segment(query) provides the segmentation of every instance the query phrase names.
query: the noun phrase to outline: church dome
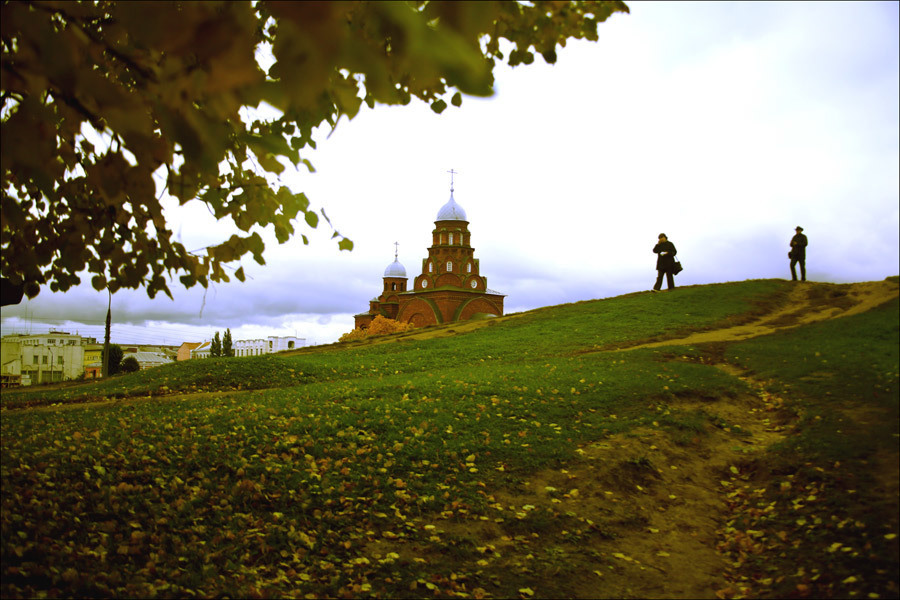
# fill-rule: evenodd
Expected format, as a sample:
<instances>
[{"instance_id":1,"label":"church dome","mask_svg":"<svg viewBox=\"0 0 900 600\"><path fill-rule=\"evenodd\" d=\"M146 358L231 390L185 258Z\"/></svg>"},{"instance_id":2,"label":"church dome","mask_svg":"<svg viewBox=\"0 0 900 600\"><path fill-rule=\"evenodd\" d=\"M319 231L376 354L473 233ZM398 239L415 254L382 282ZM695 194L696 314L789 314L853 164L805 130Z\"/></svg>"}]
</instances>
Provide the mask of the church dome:
<instances>
[{"instance_id":1,"label":"church dome","mask_svg":"<svg viewBox=\"0 0 900 600\"><path fill-rule=\"evenodd\" d=\"M436 221L450 221L454 220L461 221L467 221L467 217L463 208L456 203L453 197L453 192L451 191L450 200L439 210Z\"/></svg>"},{"instance_id":2,"label":"church dome","mask_svg":"<svg viewBox=\"0 0 900 600\"><path fill-rule=\"evenodd\" d=\"M402 264L395 258L395 261L386 268L384 273L384 277L397 277L406 278L407 276L406 271Z\"/></svg>"}]
</instances>

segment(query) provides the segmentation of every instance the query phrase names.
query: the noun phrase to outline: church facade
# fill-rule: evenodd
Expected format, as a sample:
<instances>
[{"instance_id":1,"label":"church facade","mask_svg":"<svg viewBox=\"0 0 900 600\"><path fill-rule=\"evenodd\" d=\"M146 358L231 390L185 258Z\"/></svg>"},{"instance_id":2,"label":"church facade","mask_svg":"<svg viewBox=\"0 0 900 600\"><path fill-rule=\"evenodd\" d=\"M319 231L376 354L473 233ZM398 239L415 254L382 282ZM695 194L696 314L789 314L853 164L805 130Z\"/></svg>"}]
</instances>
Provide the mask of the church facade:
<instances>
[{"instance_id":1,"label":"church facade","mask_svg":"<svg viewBox=\"0 0 900 600\"><path fill-rule=\"evenodd\" d=\"M471 245L466 212L454 201L452 184L450 200L439 210L432 233L432 244L428 249L428 257L423 259L421 273L413 278L410 288L405 268L399 262L395 251L395 260L384 270L382 295L371 300L368 312L355 315L355 328L366 329L376 316L380 315L419 327L492 316L503 316L504 295L487 288L487 278L481 275L479 260L474 257L474 250Z\"/></svg>"}]
</instances>

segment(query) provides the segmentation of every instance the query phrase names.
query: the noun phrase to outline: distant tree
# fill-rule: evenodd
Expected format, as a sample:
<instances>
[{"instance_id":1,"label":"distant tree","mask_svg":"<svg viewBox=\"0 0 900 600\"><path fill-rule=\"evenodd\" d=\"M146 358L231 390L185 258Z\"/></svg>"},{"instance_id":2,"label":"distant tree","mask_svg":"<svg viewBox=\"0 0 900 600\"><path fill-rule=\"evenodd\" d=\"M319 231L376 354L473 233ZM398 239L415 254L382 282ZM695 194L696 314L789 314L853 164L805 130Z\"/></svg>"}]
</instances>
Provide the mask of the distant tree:
<instances>
[{"instance_id":1,"label":"distant tree","mask_svg":"<svg viewBox=\"0 0 900 600\"><path fill-rule=\"evenodd\" d=\"M121 372L121 363L123 359L123 351L120 345L116 344L110 344L109 349L109 375L114 375ZM100 356L105 360L105 355L102 351Z\"/></svg>"},{"instance_id":2,"label":"distant tree","mask_svg":"<svg viewBox=\"0 0 900 600\"><path fill-rule=\"evenodd\" d=\"M225 332L222 344L222 356L229 357L234 356L233 343L232 339L232 335L229 327Z\"/></svg>"},{"instance_id":3,"label":"distant tree","mask_svg":"<svg viewBox=\"0 0 900 600\"><path fill-rule=\"evenodd\" d=\"M210 351L210 357L218 357L222 356L222 344L219 333L217 330L211 342Z\"/></svg>"},{"instance_id":4,"label":"distant tree","mask_svg":"<svg viewBox=\"0 0 900 600\"><path fill-rule=\"evenodd\" d=\"M120 367L122 373L131 373L136 372L140 370L140 366L135 356L128 356L121 360Z\"/></svg>"},{"instance_id":5,"label":"distant tree","mask_svg":"<svg viewBox=\"0 0 900 600\"><path fill-rule=\"evenodd\" d=\"M171 296L167 281L174 274L185 287L230 280L223 267L248 255L264 265L261 229L271 227L279 244L296 234L295 218L313 229L326 212L312 210L305 194L292 192L277 180L287 165L313 167L301 153L316 148L312 130L324 124L333 129L343 115L352 120L363 104L407 105L414 97L429 103L436 113L462 103L462 93L485 97L493 92L493 68L505 58L510 66L532 63L537 52L550 64L569 38L598 40L597 25L628 6L618 1L561 1L255 2L136 2L114 1L53 2L37 1L0 3L2 58L0 85L0 136L2 140L0 273L32 299L46 283L53 291L70 289L86 271L95 290L145 287L150 298L161 292ZM181 204L199 200L218 219L232 219L241 233L193 253L176 240L164 213L157 181ZM352 250L352 242L334 231L340 250ZM272 65L261 65L256 56L272 55ZM264 103L277 110L250 112ZM233 276L243 282L245 273L239 266Z\"/></svg>"}]
</instances>

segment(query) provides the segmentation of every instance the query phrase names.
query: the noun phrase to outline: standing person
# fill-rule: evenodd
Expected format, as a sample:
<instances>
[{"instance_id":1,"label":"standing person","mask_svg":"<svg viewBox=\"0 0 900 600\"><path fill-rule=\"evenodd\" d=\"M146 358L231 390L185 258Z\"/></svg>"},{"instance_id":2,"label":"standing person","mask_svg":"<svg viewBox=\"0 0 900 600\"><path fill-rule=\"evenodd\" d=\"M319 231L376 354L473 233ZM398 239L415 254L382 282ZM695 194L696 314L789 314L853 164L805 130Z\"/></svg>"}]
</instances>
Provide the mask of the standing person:
<instances>
[{"instance_id":1,"label":"standing person","mask_svg":"<svg viewBox=\"0 0 900 600\"><path fill-rule=\"evenodd\" d=\"M801 281L806 281L805 258L805 250L808 243L807 237L802 233L803 228L798 225L795 229L796 233L793 237L790 242L791 251L789 253L789 258L791 259L790 266L793 281L797 281L797 277L795 269L795 265L799 263L801 275Z\"/></svg>"},{"instance_id":2,"label":"standing person","mask_svg":"<svg viewBox=\"0 0 900 600\"><path fill-rule=\"evenodd\" d=\"M658 274L656 282L652 290L654 292L660 291L664 274L667 279L667 289L670 290L674 289L674 281L673 270L675 263L675 257L677 251L674 245L668 241L667 236L662 232L658 237L658 242L654 247L652 251L658 255L656 267Z\"/></svg>"}]
</instances>

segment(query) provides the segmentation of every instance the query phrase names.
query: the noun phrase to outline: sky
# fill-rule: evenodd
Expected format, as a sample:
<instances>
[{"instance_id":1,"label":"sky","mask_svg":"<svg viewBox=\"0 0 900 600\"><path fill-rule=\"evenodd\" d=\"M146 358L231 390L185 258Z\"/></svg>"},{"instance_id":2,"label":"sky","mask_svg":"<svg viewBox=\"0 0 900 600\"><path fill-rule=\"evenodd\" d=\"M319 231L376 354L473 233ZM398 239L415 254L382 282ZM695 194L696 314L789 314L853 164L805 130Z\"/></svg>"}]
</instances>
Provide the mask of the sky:
<instances>
[{"instance_id":1,"label":"sky","mask_svg":"<svg viewBox=\"0 0 900 600\"><path fill-rule=\"evenodd\" d=\"M806 264L809 280L838 283L880 280L900 272L900 7L897 2L722 2L628 2L631 14L617 14L599 26L599 42L569 41L552 66L538 57L531 66L497 67L495 93L491 98L464 97L463 105L436 116L425 103L362 110L354 119L317 132L317 149L306 154L317 170L289 169L280 181L325 209L335 229L355 243L352 252L339 251L327 223L313 231L297 228L311 239L306 247L298 237L280 246L267 231L266 266L244 260L248 280L184 289L176 278L170 285L174 296L149 299L144 291L120 291L112 296L112 342L175 345L206 340L229 327L235 340L295 335L312 344L330 343L353 328L353 315L368 310L368 301L381 293L383 271L394 259L395 246L410 279L421 272L438 209L450 198L450 169L456 170L454 198L466 210L473 249L490 288L506 295L505 313L650 289L656 278L653 246L662 232L674 243L684 268L675 285L692 285L766 278L789 279L789 242L799 224L809 239ZM36 298L2 308L2 334L62 330L102 339L108 297L93 290L86 276L82 285L62 294L43 289ZM190 250L228 239L234 225L215 221L204 206L196 202L181 207L169 202L166 214L178 239Z\"/></svg>"}]
</instances>

